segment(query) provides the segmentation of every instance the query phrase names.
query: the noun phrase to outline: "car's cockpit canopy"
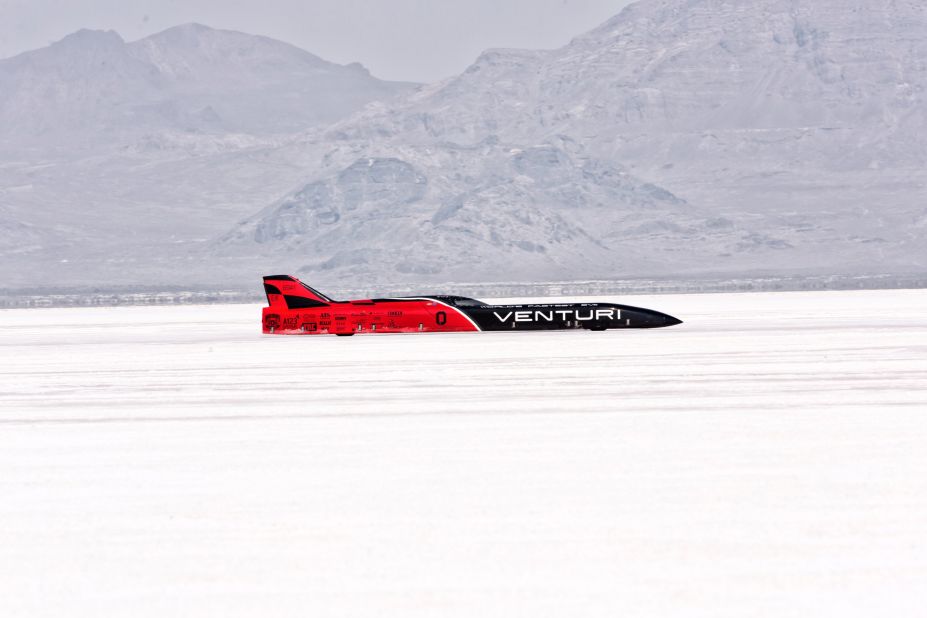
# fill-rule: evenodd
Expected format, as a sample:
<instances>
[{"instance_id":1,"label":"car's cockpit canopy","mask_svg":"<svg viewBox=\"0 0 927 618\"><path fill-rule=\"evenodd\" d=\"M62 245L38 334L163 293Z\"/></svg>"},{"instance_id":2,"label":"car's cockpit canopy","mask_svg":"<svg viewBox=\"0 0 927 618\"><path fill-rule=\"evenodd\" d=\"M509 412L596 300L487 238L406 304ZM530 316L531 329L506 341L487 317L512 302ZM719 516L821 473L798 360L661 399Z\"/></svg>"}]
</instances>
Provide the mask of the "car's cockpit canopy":
<instances>
[{"instance_id":1,"label":"car's cockpit canopy","mask_svg":"<svg viewBox=\"0 0 927 618\"><path fill-rule=\"evenodd\" d=\"M430 297L455 307L467 308L472 307L479 307L486 306L487 303L483 301L466 297L458 296L440 296L436 296Z\"/></svg>"}]
</instances>

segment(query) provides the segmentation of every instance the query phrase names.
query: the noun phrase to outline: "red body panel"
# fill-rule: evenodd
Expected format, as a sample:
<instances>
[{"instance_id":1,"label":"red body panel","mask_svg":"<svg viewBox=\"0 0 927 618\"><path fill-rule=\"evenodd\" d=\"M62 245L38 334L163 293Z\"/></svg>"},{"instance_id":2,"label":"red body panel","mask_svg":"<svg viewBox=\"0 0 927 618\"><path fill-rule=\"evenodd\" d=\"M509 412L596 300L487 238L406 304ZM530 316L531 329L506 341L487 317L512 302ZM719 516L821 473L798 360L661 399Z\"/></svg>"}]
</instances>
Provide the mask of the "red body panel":
<instances>
[{"instance_id":1,"label":"red body panel","mask_svg":"<svg viewBox=\"0 0 927 618\"><path fill-rule=\"evenodd\" d=\"M377 300L333 301L296 281L275 280L265 281L270 285L266 288L269 305L262 310L262 332L269 334L333 334L344 335L360 333L452 332L480 330L472 320L456 308L432 299L385 299ZM311 304L318 301L318 306L291 307L296 304Z\"/></svg>"}]
</instances>

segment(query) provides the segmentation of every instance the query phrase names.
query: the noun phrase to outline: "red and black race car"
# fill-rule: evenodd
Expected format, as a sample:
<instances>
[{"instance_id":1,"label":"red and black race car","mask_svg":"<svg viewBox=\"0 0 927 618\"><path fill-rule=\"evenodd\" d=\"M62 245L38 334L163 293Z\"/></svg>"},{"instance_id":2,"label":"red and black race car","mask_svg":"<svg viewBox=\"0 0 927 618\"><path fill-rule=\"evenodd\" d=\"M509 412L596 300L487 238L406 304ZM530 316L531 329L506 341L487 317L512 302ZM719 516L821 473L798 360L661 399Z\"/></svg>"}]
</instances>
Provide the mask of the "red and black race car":
<instances>
[{"instance_id":1,"label":"red and black race car","mask_svg":"<svg viewBox=\"0 0 927 618\"><path fill-rule=\"evenodd\" d=\"M623 328L656 328L676 325L682 322L671 316L651 310L609 303L491 305L474 299L457 296L436 295L344 301L335 301L290 275L264 276L264 286L269 306L263 309L263 332L269 334L331 334L347 336L359 333L382 333L555 330L584 329L595 331Z\"/></svg>"}]
</instances>

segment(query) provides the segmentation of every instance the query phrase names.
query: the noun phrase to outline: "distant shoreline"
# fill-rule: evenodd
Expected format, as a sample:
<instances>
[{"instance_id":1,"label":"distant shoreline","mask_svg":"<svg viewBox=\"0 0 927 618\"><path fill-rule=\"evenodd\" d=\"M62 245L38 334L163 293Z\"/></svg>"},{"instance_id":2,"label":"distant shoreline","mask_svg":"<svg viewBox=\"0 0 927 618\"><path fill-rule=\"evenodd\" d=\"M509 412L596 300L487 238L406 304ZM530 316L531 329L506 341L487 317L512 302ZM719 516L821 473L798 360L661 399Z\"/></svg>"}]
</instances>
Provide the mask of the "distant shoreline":
<instances>
[{"instance_id":1,"label":"distant shoreline","mask_svg":"<svg viewBox=\"0 0 927 618\"><path fill-rule=\"evenodd\" d=\"M361 287L325 288L335 298L361 298L371 294L412 295L426 292L454 294L488 298L611 295L726 293L903 289L927 289L927 273L906 275L831 275L776 277L749 277L674 279L597 280L562 282L451 283L411 285L407 284ZM0 290L0 309L29 308L150 306L260 303L265 299L258 284L248 289L182 289L166 286L162 288L152 287L103 289L99 287Z\"/></svg>"}]
</instances>

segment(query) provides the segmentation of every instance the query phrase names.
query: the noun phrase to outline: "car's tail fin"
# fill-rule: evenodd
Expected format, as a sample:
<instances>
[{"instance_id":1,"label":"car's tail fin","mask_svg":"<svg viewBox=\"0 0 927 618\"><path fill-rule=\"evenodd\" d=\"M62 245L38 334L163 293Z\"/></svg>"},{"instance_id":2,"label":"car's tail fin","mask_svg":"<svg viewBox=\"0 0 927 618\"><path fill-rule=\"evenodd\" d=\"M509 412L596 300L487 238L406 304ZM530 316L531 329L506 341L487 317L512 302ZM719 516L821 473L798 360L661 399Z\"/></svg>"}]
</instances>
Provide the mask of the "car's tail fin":
<instances>
[{"instance_id":1,"label":"car's tail fin","mask_svg":"<svg viewBox=\"0 0 927 618\"><path fill-rule=\"evenodd\" d=\"M291 309L307 308L325 306L335 301L303 283L296 278L288 275L263 276L265 292L270 306Z\"/></svg>"}]
</instances>

